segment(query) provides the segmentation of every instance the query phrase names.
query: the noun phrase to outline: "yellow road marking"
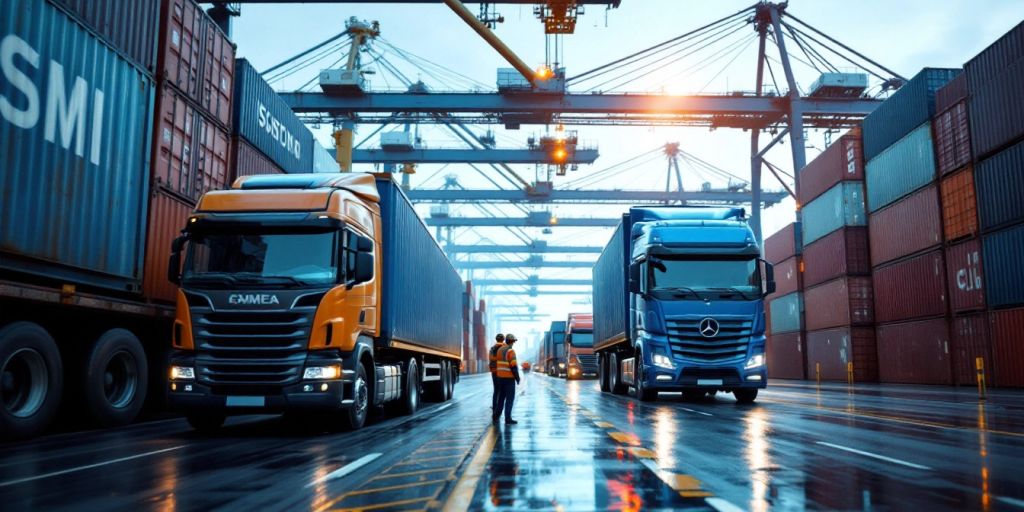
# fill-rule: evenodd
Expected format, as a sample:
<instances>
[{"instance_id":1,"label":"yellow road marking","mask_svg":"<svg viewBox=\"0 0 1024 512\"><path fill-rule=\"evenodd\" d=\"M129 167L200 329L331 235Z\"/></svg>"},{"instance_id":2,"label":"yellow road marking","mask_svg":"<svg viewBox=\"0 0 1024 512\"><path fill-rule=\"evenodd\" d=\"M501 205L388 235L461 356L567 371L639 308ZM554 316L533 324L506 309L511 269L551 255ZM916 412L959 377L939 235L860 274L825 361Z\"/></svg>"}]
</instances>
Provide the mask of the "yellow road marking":
<instances>
[{"instance_id":1,"label":"yellow road marking","mask_svg":"<svg viewBox=\"0 0 1024 512\"><path fill-rule=\"evenodd\" d=\"M472 444L468 445L450 446L433 447L428 449L421 448L412 453L417 454L434 452L449 451L464 451L470 448L472 448Z\"/></svg>"},{"instance_id":2,"label":"yellow road marking","mask_svg":"<svg viewBox=\"0 0 1024 512\"><path fill-rule=\"evenodd\" d=\"M639 444L639 440L635 435L622 432L610 432L609 436L616 440L617 442L634 446Z\"/></svg>"},{"instance_id":3,"label":"yellow road marking","mask_svg":"<svg viewBox=\"0 0 1024 512\"><path fill-rule=\"evenodd\" d=\"M475 454L441 510L447 512L468 511L472 503L472 499L478 483L484 472L487 463L493 451L496 440L496 434L493 426L489 426Z\"/></svg>"},{"instance_id":4,"label":"yellow road marking","mask_svg":"<svg viewBox=\"0 0 1024 512\"><path fill-rule=\"evenodd\" d=\"M445 483L448 479L437 479L439 480L434 480L397 485L366 489L362 489L346 493L343 497L348 497L375 493L380 492L398 490L437 484L441 483Z\"/></svg>"},{"instance_id":5,"label":"yellow road marking","mask_svg":"<svg viewBox=\"0 0 1024 512\"><path fill-rule=\"evenodd\" d=\"M644 448L638 447L634 447L629 450L635 457L642 458L656 458L656 455L654 451Z\"/></svg>"},{"instance_id":6,"label":"yellow road marking","mask_svg":"<svg viewBox=\"0 0 1024 512\"><path fill-rule=\"evenodd\" d=\"M600 421L599 422L595 422L596 425L601 428L612 428L613 424L608 422Z\"/></svg>"},{"instance_id":7,"label":"yellow road marking","mask_svg":"<svg viewBox=\"0 0 1024 512\"><path fill-rule=\"evenodd\" d=\"M395 473L386 473L370 478L369 481L391 478L395 478L420 475L424 474L446 472L450 472L452 468L439 468L405 472Z\"/></svg>"},{"instance_id":8,"label":"yellow road marking","mask_svg":"<svg viewBox=\"0 0 1024 512\"><path fill-rule=\"evenodd\" d=\"M465 454L459 454L457 455L443 456L422 458L417 460L405 461L395 464L391 467L409 465L419 464L417 463L436 461L464 457Z\"/></svg>"},{"instance_id":9,"label":"yellow road marking","mask_svg":"<svg viewBox=\"0 0 1024 512\"><path fill-rule=\"evenodd\" d=\"M429 501L433 498L428 497L426 498L421 498L402 500L384 503L362 506L355 508L332 509L334 511L356 511L373 510L410 504Z\"/></svg>"},{"instance_id":10,"label":"yellow road marking","mask_svg":"<svg viewBox=\"0 0 1024 512\"><path fill-rule=\"evenodd\" d=\"M714 496L714 494L709 492L703 491L683 491L679 492L680 497L689 498L705 498Z\"/></svg>"}]
</instances>

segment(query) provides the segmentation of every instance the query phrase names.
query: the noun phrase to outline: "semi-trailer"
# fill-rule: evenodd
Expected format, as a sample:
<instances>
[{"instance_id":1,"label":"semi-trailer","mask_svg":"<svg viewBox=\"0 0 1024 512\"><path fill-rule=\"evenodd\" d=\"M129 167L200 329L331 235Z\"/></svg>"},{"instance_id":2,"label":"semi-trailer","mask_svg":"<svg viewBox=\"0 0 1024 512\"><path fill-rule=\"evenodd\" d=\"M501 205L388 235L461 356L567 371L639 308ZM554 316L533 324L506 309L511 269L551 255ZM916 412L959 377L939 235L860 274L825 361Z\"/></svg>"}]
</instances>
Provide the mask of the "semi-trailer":
<instances>
[{"instance_id":1,"label":"semi-trailer","mask_svg":"<svg viewBox=\"0 0 1024 512\"><path fill-rule=\"evenodd\" d=\"M764 296L774 291L773 267L760 257L760 249L741 208L633 207L627 212L593 268L594 346L599 358L599 378L601 391L625 394L631 386L640 401L656 400L659 391L682 391L686 397L693 398L720 391L733 393L739 402L752 402L766 385Z\"/></svg>"},{"instance_id":2,"label":"semi-trailer","mask_svg":"<svg viewBox=\"0 0 1024 512\"><path fill-rule=\"evenodd\" d=\"M550 326L545 342L546 361L545 365L548 375L556 377L565 377L567 374L567 367L565 359L565 339L566 321L553 321Z\"/></svg>"},{"instance_id":3,"label":"semi-trailer","mask_svg":"<svg viewBox=\"0 0 1024 512\"><path fill-rule=\"evenodd\" d=\"M593 348L593 316L589 313L572 313L568 315L565 341L566 353L567 377L571 379L578 379L598 376L598 369L597 358Z\"/></svg>"}]
</instances>

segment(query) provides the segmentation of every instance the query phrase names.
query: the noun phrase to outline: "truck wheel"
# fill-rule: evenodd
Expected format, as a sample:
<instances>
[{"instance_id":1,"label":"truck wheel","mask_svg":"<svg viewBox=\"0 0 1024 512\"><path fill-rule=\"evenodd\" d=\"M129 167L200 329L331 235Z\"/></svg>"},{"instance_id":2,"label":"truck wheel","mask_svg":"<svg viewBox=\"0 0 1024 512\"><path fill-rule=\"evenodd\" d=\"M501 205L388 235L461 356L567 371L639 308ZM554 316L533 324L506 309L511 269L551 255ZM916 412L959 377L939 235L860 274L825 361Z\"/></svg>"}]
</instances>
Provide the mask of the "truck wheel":
<instances>
[{"instance_id":1,"label":"truck wheel","mask_svg":"<svg viewBox=\"0 0 1024 512\"><path fill-rule=\"evenodd\" d=\"M146 397L148 380L147 360L141 343L131 332L124 329L111 329L100 336L92 348L86 362L83 386L86 409L96 422L104 426L116 426L130 423L135 419L143 406Z\"/></svg>"},{"instance_id":2,"label":"truck wheel","mask_svg":"<svg viewBox=\"0 0 1024 512\"><path fill-rule=\"evenodd\" d=\"M418 409L421 396L418 365L415 359L411 358L406 366L406 376L404 386L403 400L401 409L404 414L413 415Z\"/></svg>"},{"instance_id":3,"label":"truck wheel","mask_svg":"<svg viewBox=\"0 0 1024 512\"><path fill-rule=\"evenodd\" d=\"M451 364L446 360L442 360L441 365L441 401L446 401L450 399L451 382L452 378L451 371Z\"/></svg>"},{"instance_id":4,"label":"truck wheel","mask_svg":"<svg viewBox=\"0 0 1024 512\"><path fill-rule=\"evenodd\" d=\"M625 395L629 388L621 382L620 367L617 354L613 352L608 356L609 378L609 386L612 393L618 395Z\"/></svg>"},{"instance_id":5,"label":"truck wheel","mask_svg":"<svg viewBox=\"0 0 1024 512\"><path fill-rule=\"evenodd\" d=\"M637 399L643 402L647 402L656 400L658 395L658 391L647 389L645 382L645 368L643 362L642 353L638 351L636 354L635 371L635 384L634 386Z\"/></svg>"},{"instance_id":6,"label":"truck wheel","mask_svg":"<svg viewBox=\"0 0 1024 512\"><path fill-rule=\"evenodd\" d=\"M226 419L226 415L222 413L210 412L187 413L186 419L191 427L195 430L204 433L209 433L217 430L222 426Z\"/></svg>"},{"instance_id":7,"label":"truck wheel","mask_svg":"<svg viewBox=\"0 0 1024 512\"><path fill-rule=\"evenodd\" d=\"M0 329L0 397L2 404L0 411L0 437L12 439L29 437L37 434L48 426L56 413L60 402L63 384L62 364L59 351L52 337L39 325L29 322L16 322Z\"/></svg>"},{"instance_id":8,"label":"truck wheel","mask_svg":"<svg viewBox=\"0 0 1024 512\"><path fill-rule=\"evenodd\" d=\"M367 382L367 375L365 367L361 364L357 364L354 385L353 396L354 402L353 406L343 411L343 423L342 427L348 430L357 430L363 427L366 421L370 405L369 390Z\"/></svg>"},{"instance_id":9,"label":"truck wheel","mask_svg":"<svg viewBox=\"0 0 1024 512\"><path fill-rule=\"evenodd\" d=\"M457 371L454 364L450 361L446 363L447 369L446 376L447 374L447 383L446 400L451 400L454 395L454 390L455 384L457 380Z\"/></svg>"},{"instance_id":10,"label":"truck wheel","mask_svg":"<svg viewBox=\"0 0 1024 512\"><path fill-rule=\"evenodd\" d=\"M600 355L599 354L598 377L601 392L609 392L611 388L609 381L608 359L604 354Z\"/></svg>"},{"instance_id":11,"label":"truck wheel","mask_svg":"<svg viewBox=\"0 0 1024 512\"><path fill-rule=\"evenodd\" d=\"M754 402L758 394L758 389L738 389L732 391L738 403L747 404Z\"/></svg>"}]
</instances>

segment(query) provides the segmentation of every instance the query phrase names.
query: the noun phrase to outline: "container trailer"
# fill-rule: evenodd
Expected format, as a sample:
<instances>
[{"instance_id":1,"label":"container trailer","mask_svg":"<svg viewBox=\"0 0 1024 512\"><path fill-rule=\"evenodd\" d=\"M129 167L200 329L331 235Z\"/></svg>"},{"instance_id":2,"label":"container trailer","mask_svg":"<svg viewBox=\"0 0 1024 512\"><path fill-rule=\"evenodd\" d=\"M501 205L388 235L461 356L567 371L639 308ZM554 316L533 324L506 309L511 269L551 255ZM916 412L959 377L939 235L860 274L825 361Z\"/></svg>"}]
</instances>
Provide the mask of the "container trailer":
<instances>
[{"instance_id":1,"label":"container trailer","mask_svg":"<svg viewBox=\"0 0 1024 512\"><path fill-rule=\"evenodd\" d=\"M593 282L595 349L599 356L599 378L602 391L624 394L631 385L641 401L656 399L658 391L681 391L689 397L720 391L732 392L739 402L751 402L766 385L764 297L774 291L773 265L760 258L761 250L740 208L632 207L624 217L594 267Z\"/></svg>"},{"instance_id":2,"label":"container trailer","mask_svg":"<svg viewBox=\"0 0 1024 512\"><path fill-rule=\"evenodd\" d=\"M548 375L558 377L565 377L567 370L565 358L565 341L566 321L555 321L551 323L545 342L545 347L546 360L545 365Z\"/></svg>"},{"instance_id":3,"label":"container trailer","mask_svg":"<svg viewBox=\"0 0 1024 512\"><path fill-rule=\"evenodd\" d=\"M567 375L568 379L575 379L591 377L597 377L597 357L593 349L593 314L577 313L570 313L568 317L565 338Z\"/></svg>"}]
</instances>

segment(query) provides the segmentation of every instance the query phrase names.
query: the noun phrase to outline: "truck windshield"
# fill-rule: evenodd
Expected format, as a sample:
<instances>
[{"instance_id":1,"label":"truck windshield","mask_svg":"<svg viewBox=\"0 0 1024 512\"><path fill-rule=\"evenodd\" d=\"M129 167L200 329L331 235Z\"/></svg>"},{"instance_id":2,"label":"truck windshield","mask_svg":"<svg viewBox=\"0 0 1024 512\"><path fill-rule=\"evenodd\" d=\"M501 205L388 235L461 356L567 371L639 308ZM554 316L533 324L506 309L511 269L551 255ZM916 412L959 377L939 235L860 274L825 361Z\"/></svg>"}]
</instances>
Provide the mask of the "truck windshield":
<instances>
[{"instance_id":1,"label":"truck windshield","mask_svg":"<svg viewBox=\"0 0 1024 512\"><path fill-rule=\"evenodd\" d=\"M649 290L655 292L686 293L703 296L715 294L722 298L749 300L759 298L761 290L758 260L754 259L707 259L671 257L659 257L650 259L650 269Z\"/></svg>"},{"instance_id":2,"label":"truck windshield","mask_svg":"<svg viewBox=\"0 0 1024 512\"><path fill-rule=\"evenodd\" d=\"M582 347L593 347L593 332L573 332L571 336L571 342L573 346Z\"/></svg>"},{"instance_id":3,"label":"truck windshield","mask_svg":"<svg viewBox=\"0 0 1024 512\"><path fill-rule=\"evenodd\" d=\"M230 284L281 285L332 284L336 282L337 270L337 232L320 233L298 233L280 234L236 233L198 234L191 237L182 279L193 284L207 282L226 282Z\"/></svg>"}]
</instances>

